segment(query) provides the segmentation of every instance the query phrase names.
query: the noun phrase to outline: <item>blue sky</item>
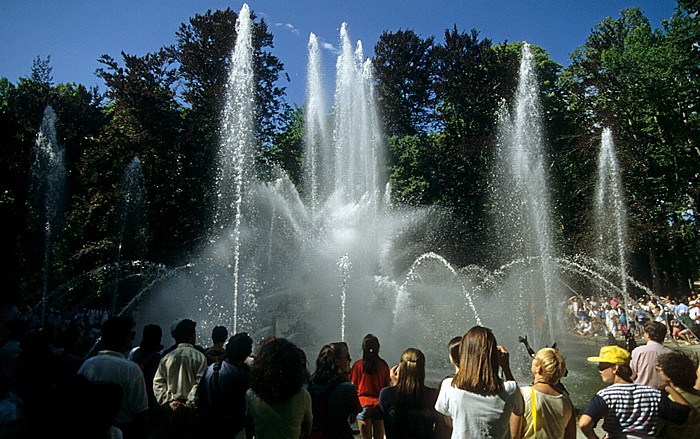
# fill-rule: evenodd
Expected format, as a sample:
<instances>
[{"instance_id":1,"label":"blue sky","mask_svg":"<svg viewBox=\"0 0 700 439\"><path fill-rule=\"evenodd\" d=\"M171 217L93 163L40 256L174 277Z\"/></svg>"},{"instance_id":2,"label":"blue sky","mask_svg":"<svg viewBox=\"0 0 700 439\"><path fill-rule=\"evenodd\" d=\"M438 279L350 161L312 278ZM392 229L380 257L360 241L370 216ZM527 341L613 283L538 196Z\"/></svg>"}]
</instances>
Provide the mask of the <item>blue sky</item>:
<instances>
[{"instance_id":1,"label":"blue sky","mask_svg":"<svg viewBox=\"0 0 700 439\"><path fill-rule=\"evenodd\" d=\"M424 37L435 36L438 43L442 42L445 29L456 26L460 31L479 30L481 38L489 38L495 43L506 41L527 41L545 48L553 59L563 65L568 64L569 54L584 43L593 26L607 16L618 17L620 10L633 6L640 7L655 28L672 15L677 1L669 0L501 0L384 1L252 0L247 2L258 17L264 17L274 37L274 52L285 65L290 82L283 82L288 92L288 102L301 105L304 97L309 32L315 33L327 49L324 53L325 74L331 88L340 26L346 21L351 39L362 41L366 56L372 56L372 49L382 32L409 28ZM103 53L119 59L121 51L140 56L173 43L179 25L198 13L229 7L239 12L244 2L191 0L53 0L0 0L0 74L15 84L20 76L28 76L33 59L50 55L55 83L72 82L105 87L93 72L101 65L96 61Z\"/></svg>"}]
</instances>

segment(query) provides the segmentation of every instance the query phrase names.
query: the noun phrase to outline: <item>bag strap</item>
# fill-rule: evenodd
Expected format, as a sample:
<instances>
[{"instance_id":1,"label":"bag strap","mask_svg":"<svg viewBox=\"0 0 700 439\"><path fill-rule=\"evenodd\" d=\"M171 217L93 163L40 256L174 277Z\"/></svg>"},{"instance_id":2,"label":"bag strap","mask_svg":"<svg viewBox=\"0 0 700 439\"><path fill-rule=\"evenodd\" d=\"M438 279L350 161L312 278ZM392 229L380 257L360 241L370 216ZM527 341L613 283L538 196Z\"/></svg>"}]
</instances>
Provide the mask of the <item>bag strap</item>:
<instances>
[{"instance_id":1,"label":"bag strap","mask_svg":"<svg viewBox=\"0 0 700 439\"><path fill-rule=\"evenodd\" d=\"M534 384L530 389L531 401L531 406L533 425L534 437L538 436L537 435L537 414L536 397L534 388Z\"/></svg>"}]
</instances>

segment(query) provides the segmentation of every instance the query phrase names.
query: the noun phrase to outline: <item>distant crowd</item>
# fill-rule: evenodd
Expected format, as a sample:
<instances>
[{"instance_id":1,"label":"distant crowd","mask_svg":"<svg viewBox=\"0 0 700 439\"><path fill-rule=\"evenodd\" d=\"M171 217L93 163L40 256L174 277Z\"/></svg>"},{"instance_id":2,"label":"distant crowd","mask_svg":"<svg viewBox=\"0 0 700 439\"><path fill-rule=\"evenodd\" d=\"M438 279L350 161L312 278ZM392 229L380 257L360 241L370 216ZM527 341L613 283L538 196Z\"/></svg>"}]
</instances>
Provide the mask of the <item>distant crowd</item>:
<instances>
[{"instance_id":1,"label":"distant crowd","mask_svg":"<svg viewBox=\"0 0 700 439\"><path fill-rule=\"evenodd\" d=\"M631 351L612 343L587 360L595 363L604 386L581 414L575 411L564 378L567 374L566 360L555 347L533 350L524 340L532 359L528 384L515 382L507 350L498 344L493 330L477 325L445 342L445 356L455 368L435 389L425 385L426 361L423 351L409 346L392 367L380 355L380 340L370 332L361 341L362 358L353 361L346 341L324 344L310 368L305 351L286 338L269 338L256 345L248 333L229 334L225 326L214 326L209 347L197 346L197 323L189 319L178 319L168 328L175 343L167 347L162 344L163 328L152 323L141 328L141 342L135 346L136 330L133 318L90 312L56 318L57 330L50 325L32 325L21 312L8 315L6 340L0 350L0 438L33 438L60 437L102 439L190 439L210 437L244 439L354 438L359 435L362 439L521 438L541 437L575 439L577 431L593 439L602 427L608 438L631 437L700 438L700 384L697 360L662 345L667 333L673 334L670 317L657 318L655 308L673 309L673 315L689 315L698 298L690 299L684 314L680 303L637 303L650 316L645 319L601 316L590 312L620 308L619 304L575 297L570 299L571 324L594 320L609 333L640 331L646 342ZM95 328L98 346L83 354Z\"/></svg>"},{"instance_id":2,"label":"distant crowd","mask_svg":"<svg viewBox=\"0 0 700 439\"><path fill-rule=\"evenodd\" d=\"M569 331L580 335L597 336L608 336L619 337L629 335L642 338L645 322L659 322L666 325L673 340L686 344L698 344L700 340L700 294L693 294L688 296L677 299L666 296L655 297L650 295L644 295L637 299L629 301L626 307L615 298L602 296L586 296L575 295L569 298L566 304L566 319Z\"/></svg>"}]
</instances>

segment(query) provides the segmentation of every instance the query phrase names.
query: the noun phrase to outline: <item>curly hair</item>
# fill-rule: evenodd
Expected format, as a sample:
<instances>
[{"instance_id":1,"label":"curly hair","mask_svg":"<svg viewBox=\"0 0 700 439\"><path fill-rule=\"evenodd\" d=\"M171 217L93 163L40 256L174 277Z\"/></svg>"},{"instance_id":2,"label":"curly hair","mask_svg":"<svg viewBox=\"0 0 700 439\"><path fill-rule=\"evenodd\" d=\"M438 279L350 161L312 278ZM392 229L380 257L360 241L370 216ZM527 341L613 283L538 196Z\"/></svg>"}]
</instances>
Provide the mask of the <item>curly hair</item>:
<instances>
[{"instance_id":1,"label":"curly hair","mask_svg":"<svg viewBox=\"0 0 700 439\"><path fill-rule=\"evenodd\" d=\"M325 384L335 379L342 377L338 369L337 361L349 356L348 347L344 342L337 342L328 344L322 347L316 361L316 369L311 379L315 384Z\"/></svg>"},{"instance_id":2,"label":"curly hair","mask_svg":"<svg viewBox=\"0 0 700 439\"><path fill-rule=\"evenodd\" d=\"M553 348L547 347L541 349L535 354L534 359L538 365L542 368L542 376L549 381L557 382L566 374L566 364L565 359L559 351Z\"/></svg>"},{"instance_id":3,"label":"curly hair","mask_svg":"<svg viewBox=\"0 0 700 439\"><path fill-rule=\"evenodd\" d=\"M697 377L697 364L687 354L678 351L674 351L669 353L663 354L658 357L658 366L674 385L684 390L691 390L695 384Z\"/></svg>"},{"instance_id":4,"label":"curly hair","mask_svg":"<svg viewBox=\"0 0 700 439\"><path fill-rule=\"evenodd\" d=\"M283 402L288 400L299 391L309 378L309 373L307 369L307 362L305 353L293 343L284 338L273 338L262 342L252 367L252 383L251 388L259 397L268 402Z\"/></svg>"}]
</instances>

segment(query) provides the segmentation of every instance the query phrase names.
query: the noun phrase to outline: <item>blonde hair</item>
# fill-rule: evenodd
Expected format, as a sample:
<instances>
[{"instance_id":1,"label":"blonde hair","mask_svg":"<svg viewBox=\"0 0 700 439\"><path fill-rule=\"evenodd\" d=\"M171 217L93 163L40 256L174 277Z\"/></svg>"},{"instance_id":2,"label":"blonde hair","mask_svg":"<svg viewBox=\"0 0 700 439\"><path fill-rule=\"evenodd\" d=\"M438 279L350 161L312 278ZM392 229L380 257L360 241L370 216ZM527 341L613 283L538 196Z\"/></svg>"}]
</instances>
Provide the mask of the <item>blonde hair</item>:
<instances>
[{"instance_id":1,"label":"blonde hair","mask_svg":"<svg viewBox=\"0 0 700 439\"><path fill-rule=\"evenodd\" d=\"M398 373L399 377L396 385L397 391L396 400L397 406L405 408L409 407L414 408L421 408L422 394L425 378L425 356L420 350L413 348L408 348L402 355Z\"/></svg>"},{"instance_id":2,"label":"blonde hair","mask_svg":"<svg viewBox=\"0 0 700 439\"><path fill-rule=\"evenodd\" d=\"M547 347L541 349L535 354L534 359L539 367L542 369L541 375L548 381L556 383L566 374L566 364L564 356L556 349Z\"/></svg>"}]
</instances>

